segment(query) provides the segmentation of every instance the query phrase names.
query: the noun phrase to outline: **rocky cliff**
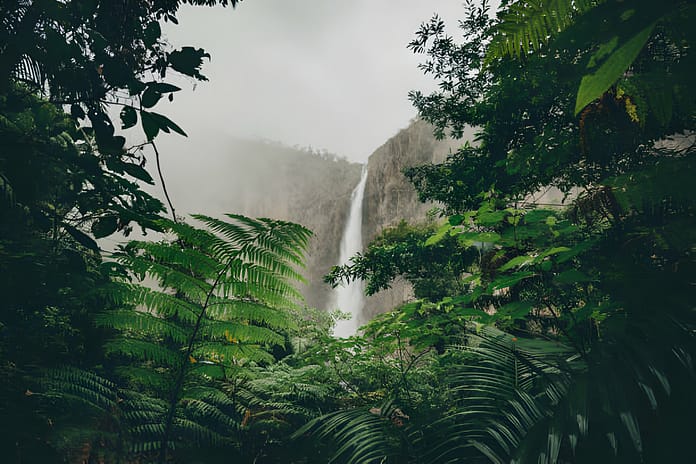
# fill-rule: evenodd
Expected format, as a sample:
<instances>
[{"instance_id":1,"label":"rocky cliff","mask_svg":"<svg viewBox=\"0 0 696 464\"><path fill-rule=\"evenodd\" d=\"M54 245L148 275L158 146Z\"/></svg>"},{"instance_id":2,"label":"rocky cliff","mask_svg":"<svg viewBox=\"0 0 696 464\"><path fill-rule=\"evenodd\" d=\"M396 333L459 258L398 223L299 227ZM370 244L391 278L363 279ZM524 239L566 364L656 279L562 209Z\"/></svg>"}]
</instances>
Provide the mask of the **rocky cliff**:
<instances>
[{"instance_id":1,"label":"rocky cliff","mask_svg":"<svg viewBox=\"0 0 696 464\"><path fill-rule=\"evenodd\" d=\"M437 140L433 135L433 127L422 121L416 120L377 149L370 157L368 163L368 175L363 208L363 242L365 247L385 228L396 224L403 219L412 222L425 220L428 211L437 205L419 202L414 188L403 175L403 170L408 167L440 162L460 145L460 141L448 140ZM391 289L380 292L367 298L363 313L364 323L375 315L388 310L412 297L412 290L405 281L398 281L393 284Z\"/></svg>"}]
</instances>

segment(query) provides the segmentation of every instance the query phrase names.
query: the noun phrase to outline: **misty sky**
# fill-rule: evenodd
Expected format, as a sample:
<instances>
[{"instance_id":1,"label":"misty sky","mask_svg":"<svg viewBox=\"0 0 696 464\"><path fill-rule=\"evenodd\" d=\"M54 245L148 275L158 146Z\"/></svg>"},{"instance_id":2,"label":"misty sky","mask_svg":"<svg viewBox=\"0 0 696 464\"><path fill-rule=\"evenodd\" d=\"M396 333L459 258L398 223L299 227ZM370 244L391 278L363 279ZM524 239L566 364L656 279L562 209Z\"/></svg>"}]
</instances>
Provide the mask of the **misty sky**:
<instances>
[{"instance_id":1,"label":"misty sky","mask_svg":"<svg viewBox=\"0 0 696 464\"><path fill-rule=\"evenodd\" d=\"M449 33L456 33L456 21L464 12L459 0L245 0L236 9L183 7L179 16L179 25L165 28L165 35L174 46L190 45L206 49L213 56L202 71L211 81L195 84L185 80L172 105L162 102L155 110L171 117L189 133L188 140L165 135L162 145L170 151L197 153L207 148L217 150L221 141L230 136L269 139L290 145L313 146L363 163L373 151L408 123L417 114L406 97L411 89L430 90L435 85L431 78L423 76L417 65L422 59L405 48L419 26L437 12L452 26Z\"/></svg>"}]
</instances>

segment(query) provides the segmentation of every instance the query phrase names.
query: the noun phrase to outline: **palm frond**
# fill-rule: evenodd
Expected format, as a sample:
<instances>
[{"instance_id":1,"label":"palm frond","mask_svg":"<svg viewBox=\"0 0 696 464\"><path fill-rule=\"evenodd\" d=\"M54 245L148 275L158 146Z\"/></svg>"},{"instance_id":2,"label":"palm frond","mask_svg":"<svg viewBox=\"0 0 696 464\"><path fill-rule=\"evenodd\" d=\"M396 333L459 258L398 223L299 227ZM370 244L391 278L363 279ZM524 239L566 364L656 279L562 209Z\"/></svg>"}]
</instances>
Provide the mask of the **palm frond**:
<instances>
[{"instance_id":1,"label":"palm frond","mask_svg":"<svg viewBox=\"0 0 696 464\"><path fill-rule=\"evenodd\" d=\"M403 457L404 449L402 449L401 434L397 426L392 420L391 415L395 407L388 401L379 408L370 409L366 407L357 409L344 410L326 414L311 421L297 431L292 437L298 438L304 435L310 435L317 440L329 442L334 451L329 462L333 463L338 462L350 464L397 462L396 458Z\"/></svg>"},{"instance_id":2,"label":"palm frond","mask_svg":"<svg viewBox=\"0 0 696 464\"><path fill-rule=\"evenodd\" d=\"M454 407L449 413L426 428L413 435L414 445L423 450L425 462L508 462L508 458L521 444L528 431L550 414L551 397L556 398L566 390L570 378L567 365L574 352L569 348L554 342L519 339L492 328L483 328L480 333L468 336L467 345L456 348L468 354L467 361L452 370L450 378Z\"/></svg>"}]
</instances>

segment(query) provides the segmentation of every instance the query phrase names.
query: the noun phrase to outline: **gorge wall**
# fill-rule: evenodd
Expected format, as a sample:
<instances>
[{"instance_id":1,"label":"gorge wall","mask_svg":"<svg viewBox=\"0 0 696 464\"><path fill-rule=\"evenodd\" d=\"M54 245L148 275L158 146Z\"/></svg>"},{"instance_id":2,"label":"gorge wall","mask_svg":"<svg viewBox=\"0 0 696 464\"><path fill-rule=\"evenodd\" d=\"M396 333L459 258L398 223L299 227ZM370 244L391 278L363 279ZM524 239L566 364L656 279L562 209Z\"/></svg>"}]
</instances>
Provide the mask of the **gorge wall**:
<instances>
[{"instance_id":1,"label":"gorge wall","mask_svg":"<svg viewBox=\"0 0 696 464\"><path fill-rule=\"evenodd\" d=\"M421 203L413 186L402 173L404 168L444 161L448 153L456 150L461 142L449 139L437 140L433 135L432 126L420 120L416 120L387 141L370 156L368 163L368 174L363 215L363 239L365 248L384 228L396 225L403 219L409 222L424 221L429 210L437 205L431 203ZM378 314L389 310L412 297L412 290L409 284L402 280L396 280L391 288L368 297L363 311L363 323Z\"/></svg>"}]
</instances>

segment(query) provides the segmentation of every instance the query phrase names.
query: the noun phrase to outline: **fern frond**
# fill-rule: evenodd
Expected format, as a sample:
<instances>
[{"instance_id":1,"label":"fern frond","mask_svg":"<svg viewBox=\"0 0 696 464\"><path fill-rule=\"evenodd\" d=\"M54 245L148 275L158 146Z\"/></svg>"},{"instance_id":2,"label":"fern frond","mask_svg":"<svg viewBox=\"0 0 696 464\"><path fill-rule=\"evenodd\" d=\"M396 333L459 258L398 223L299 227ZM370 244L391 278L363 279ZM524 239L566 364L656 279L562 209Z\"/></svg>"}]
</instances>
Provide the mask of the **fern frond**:
<instances>
[{"instance_id":1,"label":"fern frond","mask_svg":"<svg viewBox=\"0 0 696 464\"><path fill-rule=\"evenodd\" d=\"M141 336L156 337L159 339L171 340L183 344L189 339L191 331L179 325L148 313L138 311L126 310L113 310L96 316L95 321L98 326L110 328L137 333Z\"/></svg>"},{"instance_id":2,"label":"fern frond","mask_svg":"<svg viewBox=\"0 0 696 464\"><path fill-rule=\"evenodd\" d=\"M170 372L161 372L161 370L154 370L149 367L126 365L123 366L119 366L114 370L120 377L126 379L129 384L133 385L133 388L145 387L145 388L157 391L164 391L170 386L172 381Z\"/></svg>"},{"instance_id":3,"label":"fern frond","mask_svg":"<svg viewBox=\"0 0 696 464\"><path fill-rule=\"evenodd\" d=\"M602 0L523 0L512 3L500 16L500 21L496 28L495 34L488 48L487 60L508 56L519 56L539 49L548 43L550 39L560 33L573 23L575 17L588 11L604 1Z\"/></svg>"},{"instance_id":4,"label":"fern frond","mask_svg":"<svg viewBox=\"0 0 696 464\"><path fill-rule=\"evenodd\" d=\"M432 432L414 436L414 444L427 451L425 455L429 462L462 462L479 459L483 455L493 462L507 462L506 458L518 448L528 431L541 421L550 415L550 396L563 397L570 381L570 376L563 366L573 353L572 349L555 343L538 340L515 339L493 328L486 327L479 334L469 336L469 345L459 348L472 356L470 360L453 370L450 379L452 384L451 391L456 405L452 413L432 423ZM433 441L430 433L436 434Z\"/></svg>"},{"instance_id":5,"label":"fern frond","mask_svg":"<svg viewBox=\"0 0 696 464\"><path fill-rule=\"evenodd\" d=\"M160 263L165 263L170 267L191 272L195 271L196 275L203 276L206 278L213 278L222 267L221 263L217 260L196 249L172 246L170 243L160 242L130 242L128 246L129 250L137 251L148 260ZM207 241L203 245L208 246ZM190 239L189 235L186 239Z\"/></svg>"},{"instance_id":6,"label":"fern frond","mask_svg":"<svg viewBox=\"0 0 696 464\"><path fill-rule=\"evenodd\" d=\"M163 220L160 225L179 236L175 243L130 242L115 258L141 280L147 277L154 279L161 289L152 289L123 280L115 283L109 291L109 299L125 307L96 317L99 325L120 330L122 338L106 343L106 350L147 362L142 365L165 375L150 375L145 383L166 392L169 404L141 413L130 408L126 415L134 424L131 431L136 443L146 445L136 449L153 450L155 442L159 441L160 456L165 456L174 444L172 438L190 436L195 444L229 442L230 432L238 426L236 420L241 404L228 399L223 391L209 388L209 383L224 380L236 369L255 364L271 364L276 360L268 350L271 346L284 344L285 338L276 331L293 325L283 309L295 307L302 297L289 281L303 281L292 262L300 262L310 232L296 225L269 220L257 220L231 214L232 222L196 215L210 230L203 230L184 224ZM245 378L246 373L236 371L235 379Z\"/></svg>"},{"instance_id":7,"label":"fern frond","mask_svg":"<svg viewBox=\"0 0 696 464\"><path fill-rule=\"evenodd\" d=\"M87 406L94 410L104 412L114 407L117 402L117 393L115 384L91 372L68 366L45 371L39 379L39 384L45 391L42 395L65 401L74 405L79 404Z\"/></svg>"},{"instance_id":8,"label":"fern frond","mask_svg":"<svg viewBox=\"0 0 696 464\"><path fill-rule=\"evenodd\" d=\"M118 305L131 307L140 306L145 308L160 316L170 318L176 318L186 323L195 323L201 308L185 300L172 295L139 285L126 283L113 283L109 288L105 290L104 295L112 302Z\"/></svg>"},{"instance_id":9,"label":"fern frond","mask_svg":"<svg viewBox=\"0 0 696 464\"><path fill-rule=\"evenodd\" d=\"M292 323L285 313L253 301L221 299L214 299L209 305L208 313L211 318L218 319L224 321L247 321L260 324L264 324L273 329L278 329L286 327Z\"/></svg>"},{"instance_id":10,"label":"fern frond","mask_svg":"<svg viewBox=\"0 0 696 464\"><path fill-rule=\"evenodd\" d=\"M142 256L135 256L117 255L116 258L119 263L129 268L138 276L149 276L158 282L161 287L171 289L176 289L185 294L193 300L204 300L206 295L211 291L211 284L205 281L192 276L186 272L171 266L154 262Z\"/></svg>"},{"instance_id":11,"label":"fern frond","mask_svg":"<svg viewBox=\"0 0 696 464\"><path fill-rule=\"evenodd\" d=\"M260 345L239 343L230 344L226 344L211 342L207 342L199 345L193 350L192 355L196 360L208 360L214 362L230 363L242 361L251 361L261 363L271 363L275 360L273 356Z\"/></svg>"},{"instance_id":12,"label":"fern frond","mask_svg":"<svg viewBox=\"0 0 696 464\"><path fill-rule=\"evenodd\" d=\"M218 340L226 340L232 343L249 343L269 345L283 345L285 341L283 336L268 328L242 323L213 321L209 321L201 325L201 334L209 339Z\"/></svg>"},{"instance_id":13,"label":"fern frond","mask_svg":"<svg viewBox=\"0 0 696 464\"><path fill-rule=\"evenodd\" d=\"M126 416L130 415L134 418L140 418L143 422L147 421L152 422L156 420L160 420L166 411L166 402L158 398L154 397L132 390L122 390L119 395L123 398L122 407Z\"/></svg>"},{"instance_id":14,"label":"fern frond","mask_svg":"<svg viewBox=\"0 0 696 464\"><path fill-rule=\"evenodd\" d=\"M230 438L229 437L211 429L211 428L196 421L180 417L176 417L174 420L175 433L186 440L186 436L193 443L216 445L220 445L229 442Z\"/></svg>"},{"instance_id":15,"label":"fern frond","mask_svg":"<svg viewBox=\"0 0 696 464\"><path fill-rule=\"evenodd\" d=\"M181 356L174 351L157 343L131 338L121 338L109 341L105 345L105 350L109 353L119 353L132 358L142 360L151 361L161 366L170 367L177 367L181 362Z\"/></svg>"},{"instance_id":16,"label":"fern frond","mask_svg":"<svg viewBox=\"0 0 696 464\"><path fill-rule=\"evenodd\" d=\"M228 242L236 244L240 246L252 240L256 234L260 232L261 228L257 225L255 221L251 220L251 225L241 225L234 222L227 222L204 215L198 214L194 214L192 217L202 222L211 230L220 234L228 240ZM233 219L238 219L233 215L227 215Z\"/></svg>"},{"instance_id":17,"label":"fern frond","mask_svg":"<svg viewBox=\"0 0 696 464\"><path fill-rule=\"evenodd\" d=\"M26 54L24 54L17 63L12 71L14 78L24 83L34 89L43 89L45 84L49 77L44 66L42 66L42 62Z\"/></svg>"},{"instance_id":18,"label":"fern frond","mask_svg":"<svg viewBox=\"0 0 696 464\"><path fill-rule=\"evenodd\" d=\"M200 399L188 398L183 398L180 403L182 412L186 416L204 421L212 426L211 421L217 426L224 429L231 430L238 428L238 422L228 414L224 412L216 405Z\"/></svg>"},{"instance_id":19,"label":"fern frond","mask_svg":"<svg viewBox=\"0 0 696 464\"><path fill-rule=\"evenodd\" d=\"M183 396L186 398L204 401L219 407L233 408L235 406L235 402L225 393L216 387L196 385L186 389Z\"/></svg>"}]
</instances>

